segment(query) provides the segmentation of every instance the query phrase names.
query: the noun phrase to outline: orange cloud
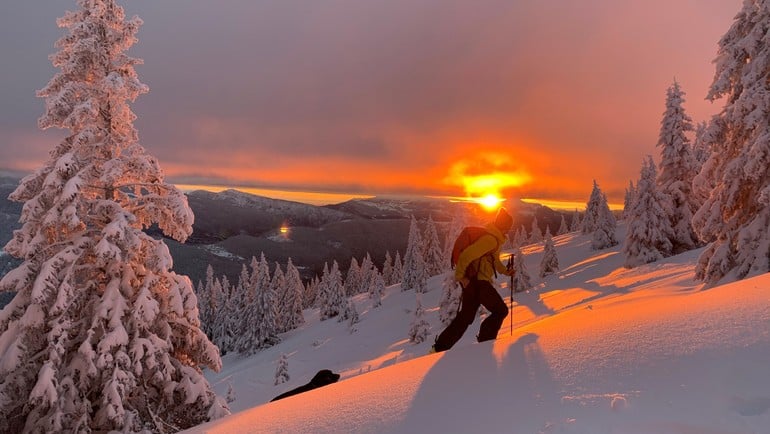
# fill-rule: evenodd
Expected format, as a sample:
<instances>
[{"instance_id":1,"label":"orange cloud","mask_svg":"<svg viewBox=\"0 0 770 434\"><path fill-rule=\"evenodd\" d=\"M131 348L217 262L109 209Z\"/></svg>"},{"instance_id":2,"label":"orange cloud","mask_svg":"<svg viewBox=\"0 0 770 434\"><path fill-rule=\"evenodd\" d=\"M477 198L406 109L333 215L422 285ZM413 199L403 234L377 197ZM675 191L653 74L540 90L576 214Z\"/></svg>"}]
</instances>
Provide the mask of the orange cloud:
<instances>
[{"instance_id":1,"label":"orange cloud","mask_svg":"<svg viewBox=\"0 0 770 434\"><path fill-rule=\"evenodd\" d=\"M490 195L501 196L503 192L522 187L530 182L533 177L523 169L518 168L511 155L492 151L487 152L479 152L451 164L448 175L443 179L443 184L463 188L466 195L470 197L478 197Z\"/></svg>"}]
</instances>

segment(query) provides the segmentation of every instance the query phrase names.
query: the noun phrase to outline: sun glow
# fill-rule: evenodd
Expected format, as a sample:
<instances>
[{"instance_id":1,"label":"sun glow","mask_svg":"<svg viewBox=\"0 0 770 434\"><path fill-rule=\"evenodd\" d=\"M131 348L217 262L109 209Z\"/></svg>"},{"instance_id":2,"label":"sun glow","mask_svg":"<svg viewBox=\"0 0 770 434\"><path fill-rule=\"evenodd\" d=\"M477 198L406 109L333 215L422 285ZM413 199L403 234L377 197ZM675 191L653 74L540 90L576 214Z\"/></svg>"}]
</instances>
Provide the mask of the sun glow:
<instances>
[{"instance_id":1,"label":"sun glow","mask_svg":"<svg viewBox=\"0 0 770 434\"><path fill-rule=\"evenodd\" d=\"M471 159L464 159L456 162L450 167L448 176L443 180L446 184L458 186L463 188L469 200L481 204L486 210L490 211L498 207L501 202L505 192L523 186L531 181L531 176L507 154L496 152L479 152Z\"/></svg>"},{"instance_id":2,"label":"sun glow","mask_svg":"<svg viewBox=\"0 0 770 434\"><path fill-rule=\"evenodd\" d=\"M496 209L503 200L494 194L487 194L486 196L476 199L477 202L483 206L486 210L490 211Z\"/></svg>"}]
</instances>

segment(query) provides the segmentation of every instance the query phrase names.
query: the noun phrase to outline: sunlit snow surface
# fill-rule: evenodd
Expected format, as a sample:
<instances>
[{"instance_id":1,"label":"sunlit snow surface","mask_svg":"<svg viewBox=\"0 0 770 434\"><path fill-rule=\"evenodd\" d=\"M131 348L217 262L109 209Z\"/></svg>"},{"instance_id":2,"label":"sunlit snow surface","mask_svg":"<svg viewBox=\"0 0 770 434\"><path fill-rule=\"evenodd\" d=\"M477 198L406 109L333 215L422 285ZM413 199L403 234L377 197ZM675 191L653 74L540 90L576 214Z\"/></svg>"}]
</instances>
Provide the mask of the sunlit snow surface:
<instances>
[{"instance_id":1,"label":"sunlit snow surface","mask_svg":"<svg viewBox=\"0 0 770 434\"><path fill-rule=\"evenodd\" d=\"M478 319L450 352L426 355L430 342L414 345L406 340L416 296L390 286L381 307L373 310L366 294L355 298L362 319L352 334L347 324L329 320L319 323L317 311L306 311L307 325L283 336L283 343L248 358L225 355L223 372L206 374L223 396L231 383L237 399L230 405L237 414L190 430L194 433L325 433L356 432L421 433L669 433L692 434L729 433L770 433L770 274L709 288L691 279L698 250L631 270L623 269L619 248L591 252L589 237L570 234L555 238L561 271L540 281L530 293L515 294L513 335L507 318L496 342L474 343ZM270 398L308 381L318 369L328 368L343 375L339 383L269 404ZM430 292L423 297L433 335L441 331L436 307L441 295L441 277L429 280ZM282 353L288 354L291 381L274 386L276 362ZM537 270L543 247L524 248L529 270ZM501 277L501 294L508 300L508 289Z\"/></svg>"}]
</instances>

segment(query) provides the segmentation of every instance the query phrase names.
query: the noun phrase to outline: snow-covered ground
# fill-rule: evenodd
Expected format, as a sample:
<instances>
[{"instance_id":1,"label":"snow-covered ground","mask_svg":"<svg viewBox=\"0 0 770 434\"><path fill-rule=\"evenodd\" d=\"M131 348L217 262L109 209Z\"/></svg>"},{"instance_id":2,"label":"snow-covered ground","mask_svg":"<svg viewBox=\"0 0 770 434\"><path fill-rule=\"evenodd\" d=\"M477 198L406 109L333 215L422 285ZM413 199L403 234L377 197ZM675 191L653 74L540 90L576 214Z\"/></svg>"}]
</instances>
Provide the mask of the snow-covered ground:
<instances>
[{"instance_id":1,"label":"snow-covered ground","mask_svg":"<svg viewBox=\"0 0 770 434\"><path fill-rule=\"evenodd\" d=\"M537 287L514 296L513 331L507 318L496 342L474 343L479 321L470 326L462 340L449 352L426 355L433 340L416 345L407 341L416 295L390 286L381 307L373 309L366 294L355 299L361 319L352 334L348 325L335 320L319 321L317 310L306 310L307 325L284 335L282 343L248 358L234 354L225 356L223 372L206 374L219 394L226 395L231 385L236 399L230 404L234 415L187 431L191 433L375 433L674 433L683 434L770 433L770 274L708 288L693 279L693 268L700 249L631 270L624 269L619 247L600 251L590 251L590 238L573 233L555 238L561 271L540 281L536 276L543 247L525 247L526 263ZM342 374L338 383L268 404L276 395L309 381L316 371L326 368ZM422 299L434 335L441 331L437 307L441 294L441 276L432 278ZM274 385L276 363L282 353L288 355L290 382ZM508 300L508 287L501 277L501 294Z\"/></svg>"}]
</instances>

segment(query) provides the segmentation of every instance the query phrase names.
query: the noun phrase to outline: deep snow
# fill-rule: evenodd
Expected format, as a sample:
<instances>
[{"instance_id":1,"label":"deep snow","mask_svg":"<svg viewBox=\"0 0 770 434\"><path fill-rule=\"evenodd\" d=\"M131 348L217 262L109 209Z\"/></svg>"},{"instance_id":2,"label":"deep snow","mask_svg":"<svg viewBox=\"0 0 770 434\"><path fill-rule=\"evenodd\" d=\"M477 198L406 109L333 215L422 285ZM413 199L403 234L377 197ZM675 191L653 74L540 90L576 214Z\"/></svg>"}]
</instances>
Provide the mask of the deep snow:
<instances>
[{"instance_id":1,"label":"deep snow","mask_svg":"<svg viewBox=\"0 0 770 434\"><path fill-rule=\"evenodd\" d=\"M479 321L472 324L461 341L447 353L426 355L434 335L441 331L437 307L441 292L441 276L431 278L422 299L433 336L423 344L413 345L406 338L413 316L416 294L389 287L380 308L372 309L367 294L355 297L361 320L352 334L347 324L332 319L319 323L317 309L305 311L307 325L282 336L282 343L248 358L230 353L223 358L224 367L221 373L206 372L218 393L225 396L231 384L236 398L231 404L233 416L191 429L189 433L338 433L343 432L434 433L677 433L681 434L770 433L770 274L708 288L691 278L700 249L630 270L623 268L620 246L600 251L590 250L590 237L572 233L555 238L561 271L542 280L534 278L542 253L542 244L523 248L535 289L514 295L513 335L507 318L496 342L474 343ZM326 367L343 375L339 383L269 404L272 397L308 381L316 371ZM274 385L276 366L282 352L288 356L290 382ZM508 286L501 277L501 294L508 300ZM624 237L622 224L618 231L619 240Z\"/></svg>"}]
</instances>

